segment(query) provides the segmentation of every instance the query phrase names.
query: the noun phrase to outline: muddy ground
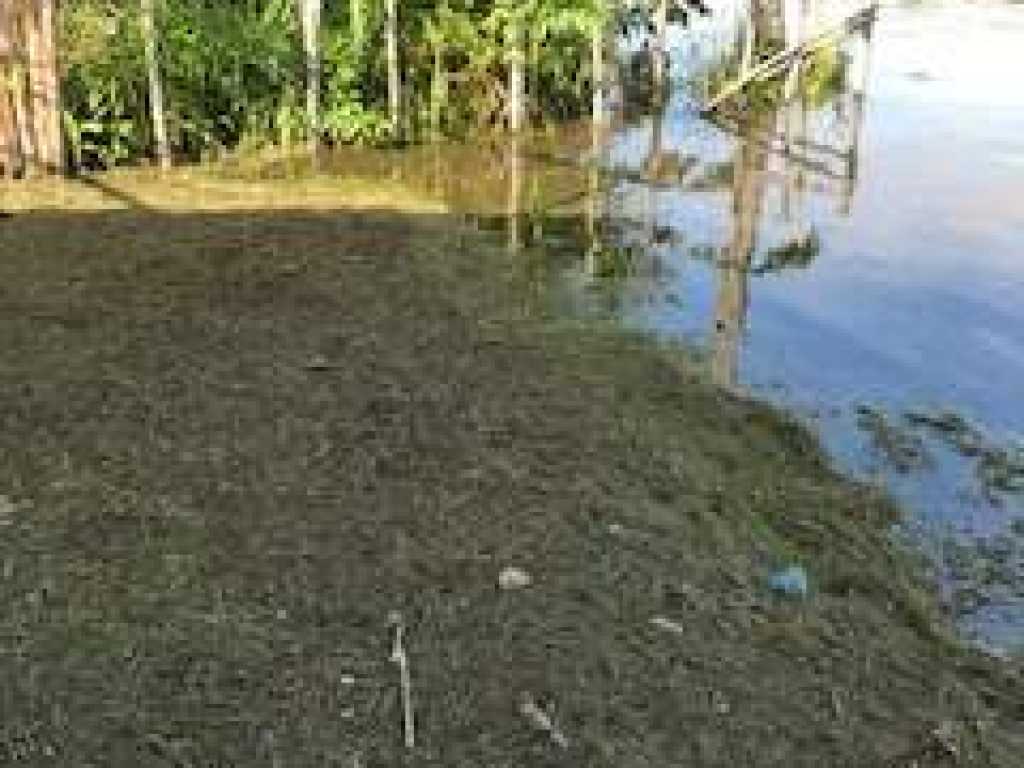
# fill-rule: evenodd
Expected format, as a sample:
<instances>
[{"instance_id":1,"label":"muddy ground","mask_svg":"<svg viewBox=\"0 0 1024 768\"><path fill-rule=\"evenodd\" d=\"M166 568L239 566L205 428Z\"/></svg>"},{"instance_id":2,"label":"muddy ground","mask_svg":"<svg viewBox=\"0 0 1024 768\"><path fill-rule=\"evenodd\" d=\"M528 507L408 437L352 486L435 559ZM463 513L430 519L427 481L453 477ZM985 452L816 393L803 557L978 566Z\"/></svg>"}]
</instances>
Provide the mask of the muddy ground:
<instances>
[{"instance_id":1,"label":"muddy ground","mask_svg":"<svg viewBox=\"0 0 1024 768\"><path fill-rule=\"evenodd\" d=\"M838 477L807 433L782 415L714 389L690 354L610 331L558 322L524 286L519 264L498 243L437 212L254 209L201 213L148 209L17 213L0 224L0 761L31 765L448 766L746 766L1019 765L1024 749L1024 681L1019 668L983 657L958 645L917 561L888 536L899 511L876 490ZM404 747L399 670L390 660L392 611L402 614L415 714L415 748ZM767 588L771 570L795 563L810 575L807 597L785 598ZM520 710L528 696L567 740L561 745ZM531 584L503 591L498 575L511 566L527 572Z\"/></svg>"}]
</instances>

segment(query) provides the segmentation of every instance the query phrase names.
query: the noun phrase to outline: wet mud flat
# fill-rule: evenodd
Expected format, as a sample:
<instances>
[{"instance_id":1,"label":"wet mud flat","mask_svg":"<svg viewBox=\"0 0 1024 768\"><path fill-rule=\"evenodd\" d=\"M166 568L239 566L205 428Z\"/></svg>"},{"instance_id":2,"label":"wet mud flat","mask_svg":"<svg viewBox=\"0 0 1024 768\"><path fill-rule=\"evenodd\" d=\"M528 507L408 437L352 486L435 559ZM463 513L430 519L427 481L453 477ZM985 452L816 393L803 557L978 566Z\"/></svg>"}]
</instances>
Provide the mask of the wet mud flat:
<instances>
[{"instance_id":1,"label":"wet mud flat","mask_svg":"<svg viewBox=\"0 0 1024 768\"><path fill-rule=\"evenodd\" d=\"M888 529L900 512L875 489L845 480L831 469L813 438L782 414L716 390L686 354L628 333L558 321L522 289L519 267L498 244L434 212L237 210L212 213L150 210L20 212L0 222L0 392L0 758L40 765L644 766L709 765L1018 765L1024 750L1022 670L961 648L939 608L920 563L891 540ZM392 659L392 613L401 615L415 720L415 747L404 746L400 670ZM770 588L770 574L795 564L807 575L807 593L782 595Z\"/></svg>"}]
</instances>

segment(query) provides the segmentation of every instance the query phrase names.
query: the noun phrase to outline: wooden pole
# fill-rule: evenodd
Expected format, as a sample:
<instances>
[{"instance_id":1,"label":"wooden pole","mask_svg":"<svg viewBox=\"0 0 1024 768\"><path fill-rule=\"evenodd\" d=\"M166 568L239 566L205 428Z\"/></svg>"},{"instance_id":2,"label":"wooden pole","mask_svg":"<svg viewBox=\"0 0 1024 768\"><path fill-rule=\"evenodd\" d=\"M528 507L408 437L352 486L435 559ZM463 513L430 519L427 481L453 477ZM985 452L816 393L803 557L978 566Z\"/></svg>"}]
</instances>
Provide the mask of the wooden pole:
<instances>
[{"instance_id":1,"label":"wooden pole","mask_svg":"<svg viewBox=\"0 0 1024 768\"><path fill-rule=\"evenodd\" d=\"M26 14L27 42L29 65L29 83L37 162L42 169L52 172L59 172L64 166L60 103L60 84L55 37L55 0L37 0L36 7Z\"/></svg>"},{"instance_id":2,"label":"wooden pole","mask_svg":"<svg viewBox=\"0 0 1024 768\"><path fill-rule=\"evenodd\" d=\"M398 17L397 0L386 0L386 47L388 78L388 90L390 121L393 134L395 138L399 138L400 124L400 76L398 52Z\"/></svg>"},{"instance_id":3,"label":"wooden pole","mask_svg":"<svg viewBox=\"0 0 1024 768\"><path fill-rule=\"evenodd\" d=\"M160 166L164 171L171 168L172 160L168 137L164 106L162 78L159 65L154 5L154 0L141 0L141 22L145 51L150 101L156 155Z\"/></svg>"}]
</instances>

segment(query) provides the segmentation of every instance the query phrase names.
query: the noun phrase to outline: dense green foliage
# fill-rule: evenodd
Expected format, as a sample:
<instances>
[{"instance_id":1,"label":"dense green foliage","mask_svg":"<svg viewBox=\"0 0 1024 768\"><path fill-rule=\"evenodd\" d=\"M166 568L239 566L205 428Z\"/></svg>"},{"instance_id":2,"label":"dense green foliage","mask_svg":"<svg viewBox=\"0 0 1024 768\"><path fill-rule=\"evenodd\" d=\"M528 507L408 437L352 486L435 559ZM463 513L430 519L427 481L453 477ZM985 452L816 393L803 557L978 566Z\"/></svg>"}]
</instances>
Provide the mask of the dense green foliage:
<instances>
[{"instance_id":1,"label":"dense green foliage","mask_svg":"<svg viewBox=\"0 0 1024 768\"><path fill-rule=\"evenodd\" d=\"M376 142L425 136L434 114L442 130L456 134L481 124L499 124L506 98L505 87L511 25L523 30L531 116L577 114L588 100L591 32L602 19L601 4L593 0L420 0L416 4L399 2L399 40L403 117L397 132L388 121L383 0L325 0L321 33L323 68L320 127L325 140L336 142ZM177 156L191 159L238 145L290 144L309 135L304 100L305 70L296 0L157 0L159 62L165 81L165 98L172 149ZM139 159L151 152L152 134L138 0L66 0L61 11L65 122L72 163L76 166L110 166ZM434 82L437 68L459 78L451 83Z\"/></svg>"}]
</instances>

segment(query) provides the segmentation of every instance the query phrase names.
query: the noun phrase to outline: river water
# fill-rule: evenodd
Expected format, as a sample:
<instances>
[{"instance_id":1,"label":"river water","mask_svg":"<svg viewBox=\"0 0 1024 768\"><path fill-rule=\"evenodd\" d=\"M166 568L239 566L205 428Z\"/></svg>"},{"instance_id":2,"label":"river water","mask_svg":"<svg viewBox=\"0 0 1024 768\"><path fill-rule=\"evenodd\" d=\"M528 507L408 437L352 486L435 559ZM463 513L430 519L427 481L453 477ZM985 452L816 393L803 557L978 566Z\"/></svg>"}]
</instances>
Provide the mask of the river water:
<instances>
[{"instance_id":1,"label":"river water","mask_svg":"<svg viewBox=\"0 0 1024 768\"><path fill-rule=\"evenodd\" d=\"M875 23L845 37L832 61L821 59L833 74L816 95L806 71L792 102L770 110L730 110L731 116L709 121L699 115L710 55L721 57L722 30L696 24L671 31L673 85L664 109L619 119L597 148L602 190L593 214L612 232L558 276L560 296L577 312L600 315L698 347L719 384L789 408L809 421L843 469L885 484L911 511L902 531L932 554L963 629L984 645L1005 651L1024 649L1024 340L1024 94L1024 5L929 4L882 7Z\"/></svg>"}]
</instances>

